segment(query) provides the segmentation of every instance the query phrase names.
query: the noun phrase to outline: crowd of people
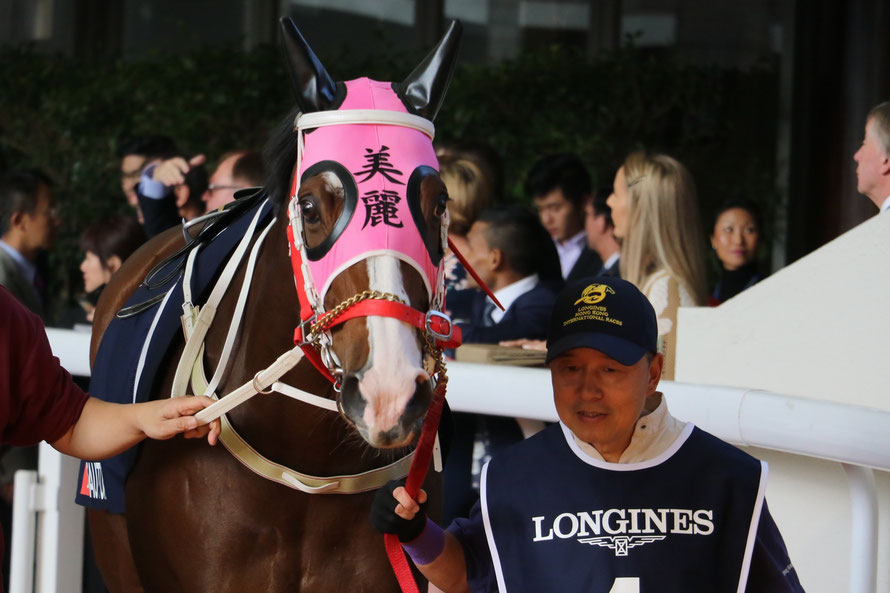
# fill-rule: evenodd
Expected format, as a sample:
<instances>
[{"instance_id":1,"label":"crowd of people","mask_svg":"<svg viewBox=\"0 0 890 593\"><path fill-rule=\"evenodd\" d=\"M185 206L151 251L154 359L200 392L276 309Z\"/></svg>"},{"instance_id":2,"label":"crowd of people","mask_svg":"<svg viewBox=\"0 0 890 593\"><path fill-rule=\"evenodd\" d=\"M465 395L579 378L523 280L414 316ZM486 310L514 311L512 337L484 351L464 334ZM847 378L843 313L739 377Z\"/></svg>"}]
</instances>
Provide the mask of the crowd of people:
<instances>
[{"instance_id":1,"label":"crowd of people","mask_svg":"<svg viewBox=\"0 0 890 593\"><path fill-rule=\"evenodd\" d=\"M446 255L447 307L467 343L505 344L546 350L560 421L533 438L513 420L459 414L445 481L447 532L421 513L424 493L414 501L398 483L380 491L371 517L380 530L398 534L421 571L445 591L487 591L510 582L512 590L547 590L555 575L579 582L597 578L606 589L616 575L612 558L581 567L573 561L578 549L532 544L563 539L561 530L591 527L594 517L560 521L566 500L551 493L578 492L568 498L620 513L622 524L669 520L633 514L635 509L661 509L663 495L707 466L731 484L731 493L716 501L706 487L689 487L688 499L709 510L671 518L679 533L713 533L717 506L728 509L712 562L753 591L801 591L780 535L758 491L761 472L756 460L671 417L657 387L660 379L674 379L678 307L719 305L764 278L757 258L762 216L752 200L729 199L715 212L710 227L702 226L693 175L680 161L668 155L643 151L627 154L609 187L594 188L584 162L572 153L546 156L529 169L524 189L533 209L502 202L503 176L497 158L488 147L441 147L439 172L449 192L450 242L474 273L464 267L455 251ZM116 406L88 398L52 357L40 322L48 320L46 284L38 256L51 248L58 225L52 180L38 170L6 172L0 181L0 406L2 443L23 447L45 439L61 450L87 459L107 456L146 437L167 438L180 432L214 439L219 425L199 428L189 416L210 400ZM88 322L103 286L145 240L233 201L238 190L263 185L265 174L261 154L248 149L224 153L210 174L205 155L179 152L169 138L153 136L129 140L119 147L121 186L131 214L96 220L81 233L84 320ZM858 187L883 212L890 209L890 103L881 103L868 114L862 147L856 152ZM33 450L6 447L0 460L3 503L9 505L13 470L34 465ZM614 471L616 464L655 471L652 491L619 501L597 483L635 493L639 471ZM663 563L626 564L643 579L665 579ZM706 232L721 272L712 287L707 287ZM114 420L122 431L95 438L91 427ZM676 572L688 574L683 546L672 546L668 557L684 565ZM537 515L521 529L511 522L518 512ZM618 549L613 537L587 543ZM530 465L539 470L527 480Z\"/></svg>"}]
</instances>

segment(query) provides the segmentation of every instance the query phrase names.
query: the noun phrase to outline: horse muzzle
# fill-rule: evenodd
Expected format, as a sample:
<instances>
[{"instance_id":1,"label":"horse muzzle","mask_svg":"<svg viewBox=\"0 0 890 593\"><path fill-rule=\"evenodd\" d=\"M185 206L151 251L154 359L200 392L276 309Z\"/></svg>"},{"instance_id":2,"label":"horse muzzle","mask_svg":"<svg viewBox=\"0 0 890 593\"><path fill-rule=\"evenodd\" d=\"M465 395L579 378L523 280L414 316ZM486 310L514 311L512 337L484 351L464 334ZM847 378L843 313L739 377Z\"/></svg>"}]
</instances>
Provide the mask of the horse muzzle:
<instances>
[{"instance_id":1,"label":"horse muzzle","mask_svg":"<svg viewBox=\"0 0 890 593\"><path fill-rule=\"evenodd\" d=\"M342 412L349 421L353 423L360 434L374 448L397 448L412 444L420 434L424 418L433 397L432 381L425 372L418 369L409 384L403 380L402 390L394 387L392 377L378 377L370 371L365 373L350 372L344 373L340 397Z\"/></svg>"}]
</instances>

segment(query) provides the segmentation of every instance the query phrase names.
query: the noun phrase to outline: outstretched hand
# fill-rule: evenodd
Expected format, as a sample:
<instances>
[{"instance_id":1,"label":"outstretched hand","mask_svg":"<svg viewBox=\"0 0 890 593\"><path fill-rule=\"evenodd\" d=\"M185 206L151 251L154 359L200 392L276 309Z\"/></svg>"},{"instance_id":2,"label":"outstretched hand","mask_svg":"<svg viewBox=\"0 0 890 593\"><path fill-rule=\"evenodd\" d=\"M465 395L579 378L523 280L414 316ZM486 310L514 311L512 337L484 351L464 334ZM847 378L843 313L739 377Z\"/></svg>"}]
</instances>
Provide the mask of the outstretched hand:
<instances>
[{"instance_id":1,"label":"outstretched hand","mask_svg":"<svg viewBox=\"0 0 890 593\"><path fill-rule=\"evenodd\" d=\"M529 350L546 350L546 341L542 340L536 340L524 338L519 339L499 341L499 345L509 347L517 347Z\"/></svg>"},{"instance_id":2,"label":"outstretched hand","mask_svg":"<svg viewBox=\"0 0 890 593\"><path fill-rule=\"evenodd\" d=\"M407 542L416 538L423 530L426 525L426 518L427 494L422 489L418 492L418 501L409 496L404 486L405 480L392 480L378 490L373 501L370 516L371 522L379 532L397 534L401 542Z\"/></svg>"},{"instance_id":3,"label":"outstretched hand","mask_svg":"<svg viewBox=\"0 0 890 593\"><path fill-rule=\"evenodd\" d=\"M187 161L181 157L175 157L160 162L154 169L152 173L152 179L168 187L179 185L185 183L185 176L192 167L199 166L205 163L206 157L202 154L198 154Z\"/></svg>"},{"instance_id":4,"label":"outstretched hand","mask_svg":"<svg viewBox=\"0 0 890 593\"><path fill-rule=\"evenodd\" d=\"M202 395L193 397L178 397L145 403L140 419L141 428L145 435L151 438L162 440L168 439L180 433L184 433L185 438L201 438L206 435L209 444L215 445L219 435L221 426L219 418L200 427L194 414L215 402L208 397Z\"/></svg>"}]
</instances>

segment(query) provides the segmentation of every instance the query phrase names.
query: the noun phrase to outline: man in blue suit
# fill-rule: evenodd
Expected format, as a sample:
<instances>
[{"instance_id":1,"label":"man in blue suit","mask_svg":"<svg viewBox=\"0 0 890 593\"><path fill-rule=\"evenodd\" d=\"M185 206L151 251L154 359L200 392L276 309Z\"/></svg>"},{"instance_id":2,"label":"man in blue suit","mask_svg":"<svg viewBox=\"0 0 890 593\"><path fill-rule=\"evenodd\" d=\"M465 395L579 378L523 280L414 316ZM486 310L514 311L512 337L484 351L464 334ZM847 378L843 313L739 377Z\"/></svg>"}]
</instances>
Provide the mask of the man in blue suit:
<instances>
[{"instance_id":1,"label":"man in blue suit","mask_svg":"<svg viewBox=\"0 0 890 593\"><path fill-rule=\"evenodd\" d=\"M546 279L548 266L552 269L556 260L552 244L536 216L528 210L510 206L491 209L483 212L471 228L467 236L469 249L465 256L470 264L504 307L503 312L471 281L472 288L449 292L445 304L463 331L462 338L464 343L485 343L496 344L500 341L520 338L543 339L546 335L548 321L555 299L555 293Z\"/></svg>"}]
</instances>

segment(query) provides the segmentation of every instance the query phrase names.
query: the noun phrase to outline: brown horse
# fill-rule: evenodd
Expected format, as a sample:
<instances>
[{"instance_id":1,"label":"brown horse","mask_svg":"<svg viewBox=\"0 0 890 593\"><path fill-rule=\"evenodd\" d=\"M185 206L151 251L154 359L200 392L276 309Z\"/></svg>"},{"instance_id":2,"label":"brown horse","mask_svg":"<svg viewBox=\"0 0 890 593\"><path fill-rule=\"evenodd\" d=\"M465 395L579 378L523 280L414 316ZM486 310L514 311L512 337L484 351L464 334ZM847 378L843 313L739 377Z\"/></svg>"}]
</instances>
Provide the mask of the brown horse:
<instances>
[{"instance_id":1,"label":"brown horse","mask_svg":"<svg viewBox=\"0 0 890 593\"><path fill-rule=\"evenodd\" d=\"M345 494L310 494L258 476L221 447L210 447L204 442L175 439L144 444L126 484L127 517L90 510L90 523L99 566L112 593L136 591L161 592L398 591L385 551L382 538L366 519L374 491ZM216 392L223 395L248 382L294 344L294 329L308 318L295 289L302 281L291 257L296 250L304 256L302 272L315 277L318 311L330 311L366 290L395 299L424 314L436 303L440 288L429 279L441 259L446 225L445 188L430 164L431 139L424 136L423 157L412 163L410 149L401 158L400 168L387 167L386 154L398 155L403 146L321 145L322 130L295 129L293 114L270 144L275 155L272 179L265 189L278 214L259 250L242 321ZM322 358L341 387L340 391L305 358L279 380L337 402L340 414L255 387L263 392L228 413L228 420L252 448L275 463L315 476L355 475L383 466L405 455L416 438L432 396L428 337L412 323L370 313L312 333L330 339L330 349ZM387 86L365 79L335 84L291 22L282 20L286 51L301 115L350 111L351 125L361 130L379 124L381 138L401 120L372 123L354 122L357 110L380 110L380 101L362 104L360 84L399 99L403 108L388 102L382 110L397 111L412 118L432 120L440 106L454 66L461 32L456 22L432 52L403 82ZM184 245L178 228L156 238L128 261L104 292L96 313L92 349L93 358L107 325L155 263ZM368 246L366 254L333 264L328 281L319 281L319 263L358 236L350 221L364 219L364 230L389 225L393 232L410 232L427 250L427 265L417 265L418 258ZM221 359L230 319L236 314L237 290L228 290L219 304L215 319L204 340L204 363L213 370ZM169 396L184 342L181 337L154 383L156 397ZM367 190L362 181L389 171L382 189ZM343 167L350 151L367 160L368 168ZM240 265L232 283L239 287L248 267ZM438 482L433 476L427 486L434 493ZM288 227L299 234L289 243ZM294 159L300 149L303 161L302 168ZM417 143L417 129L406 132Z\"/></svg>"}]
</instances>

